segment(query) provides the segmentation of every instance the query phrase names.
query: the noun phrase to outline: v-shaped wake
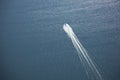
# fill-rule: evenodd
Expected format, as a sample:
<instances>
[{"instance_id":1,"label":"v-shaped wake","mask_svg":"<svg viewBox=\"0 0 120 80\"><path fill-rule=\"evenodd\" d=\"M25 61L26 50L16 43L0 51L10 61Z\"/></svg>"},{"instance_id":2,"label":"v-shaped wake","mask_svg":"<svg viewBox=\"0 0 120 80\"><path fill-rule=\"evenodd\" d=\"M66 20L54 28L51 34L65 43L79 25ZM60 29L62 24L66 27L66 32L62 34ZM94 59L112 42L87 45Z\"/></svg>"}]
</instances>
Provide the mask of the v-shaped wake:
<instances>
[{"instance_id":1,"label":"v-shaped wake","mask_svg":"<svg viewBox=\"0 0 120 80\"><path fill-rule=\"evenodd\" d=\"M83 66L85 69L87 75L89 79L90 80L103 80L101 75L93 62L89 56L87 52L80 42L76 35L75 34L72 29L68 24L64 24L63 27L63 29L67 34L71 40L74 46L78 53L79 59L80 59L82 64L83 64Z\"/></svg>"}]
</instances>

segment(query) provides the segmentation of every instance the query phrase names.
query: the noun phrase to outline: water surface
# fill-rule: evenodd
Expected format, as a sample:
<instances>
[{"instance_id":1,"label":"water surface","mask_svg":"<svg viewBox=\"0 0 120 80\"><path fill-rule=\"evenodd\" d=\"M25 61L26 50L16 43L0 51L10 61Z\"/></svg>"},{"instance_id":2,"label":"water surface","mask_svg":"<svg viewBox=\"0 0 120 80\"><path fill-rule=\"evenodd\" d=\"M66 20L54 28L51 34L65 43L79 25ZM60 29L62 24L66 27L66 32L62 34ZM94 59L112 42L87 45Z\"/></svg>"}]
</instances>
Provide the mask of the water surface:
<instances>
[{"instance_id":1,"label":"water surface","mask_svg":"<svg viewBox=\"0 0 120 80\"><path fill-rule=\"evenodd\" d=\"M120 80L120 48L120 9L120 0L9 0L5 0L0 2L0 18L0 28L1 32L0 39L0 56L1 56L0 60L1 80L88 80L83 67L82 67L78 57L77 53L68 37L64 32L62 28L64 23L70 24L81 42L88 52L88 54L91 58L96 64L100 72L105 80Z\"/></svg>"}]
</instances>

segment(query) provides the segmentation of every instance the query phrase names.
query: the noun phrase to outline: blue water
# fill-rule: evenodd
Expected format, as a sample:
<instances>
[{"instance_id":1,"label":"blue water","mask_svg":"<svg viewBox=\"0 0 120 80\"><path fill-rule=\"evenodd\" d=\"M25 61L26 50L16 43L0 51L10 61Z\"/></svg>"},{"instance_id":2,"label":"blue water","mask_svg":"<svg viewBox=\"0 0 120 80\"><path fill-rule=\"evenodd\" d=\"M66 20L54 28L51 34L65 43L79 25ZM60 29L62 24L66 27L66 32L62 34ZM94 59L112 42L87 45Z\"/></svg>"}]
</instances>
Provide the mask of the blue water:
<instances>
[{"instance_id":1,"label":"blue water","mask_svg":"<svg viewBox=\"0 0 120 80\"><path fill-rule=\"evenodd\" d=\"M0 3L0 60L0 73L1 75L0 80L89 80L86 75L84 68L81 64L76 51L73 46L70 40L63 30L62 28L64 23L70 24L81 42L88 52L88 54L97 66L98 69L105 80L120 80L120 42L120 1L118 0L2 0Z\"/></svg>"}]
</instances>

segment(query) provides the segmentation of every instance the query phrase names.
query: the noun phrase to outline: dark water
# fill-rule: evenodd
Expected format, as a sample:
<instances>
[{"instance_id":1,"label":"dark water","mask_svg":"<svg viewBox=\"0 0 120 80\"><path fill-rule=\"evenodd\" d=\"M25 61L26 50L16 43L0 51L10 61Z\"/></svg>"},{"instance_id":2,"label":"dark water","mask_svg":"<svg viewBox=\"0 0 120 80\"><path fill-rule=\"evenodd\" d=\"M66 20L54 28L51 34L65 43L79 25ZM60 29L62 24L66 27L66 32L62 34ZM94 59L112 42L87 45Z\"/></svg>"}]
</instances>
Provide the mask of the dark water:
<instances>
[{"instance_id":1,"label":"dark water","mask_svg":"<svg viewBox=\"0 0 120 80\"><path fill-rule=\"evenodd\" d=\"M84 69L79 60L77 53L72 44L70 40L65 33L62 28L63 24L66 23L70 24L81 42L88 52L91 58L96 64L98 69L105 80L120 80L120 23L120 0L2 0L0 3L0 49L0 73L1 75L0 80L89 80L86 75Z\"/></svg>"}]
</instances>

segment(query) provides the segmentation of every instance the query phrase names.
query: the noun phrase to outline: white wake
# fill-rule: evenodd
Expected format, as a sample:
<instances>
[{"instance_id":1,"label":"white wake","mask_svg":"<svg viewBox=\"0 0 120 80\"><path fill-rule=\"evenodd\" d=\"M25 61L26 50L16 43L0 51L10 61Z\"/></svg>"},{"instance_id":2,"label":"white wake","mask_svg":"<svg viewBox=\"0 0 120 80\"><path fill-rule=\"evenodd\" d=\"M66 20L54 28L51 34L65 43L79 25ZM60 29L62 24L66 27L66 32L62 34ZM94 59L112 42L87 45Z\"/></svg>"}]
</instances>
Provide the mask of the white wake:
<instances>
[{"instance_id":1,"label":"white wake","mask_svg":"<svg viewBox=\"0 0 120 80\"><path fill-rule=\"evenodd\" d=\"M73 44L78 53L79 59L80 59L82 64L83 64L83 66L85 69L87 75L89 79L90 80L103 80L101 75L98 70L89 56L87 52L80 42L76 35L75 34L72 29L68 24L64 24L63 27L63 29L67 34L72 41Z\"/></svg>"}]
</instances>

